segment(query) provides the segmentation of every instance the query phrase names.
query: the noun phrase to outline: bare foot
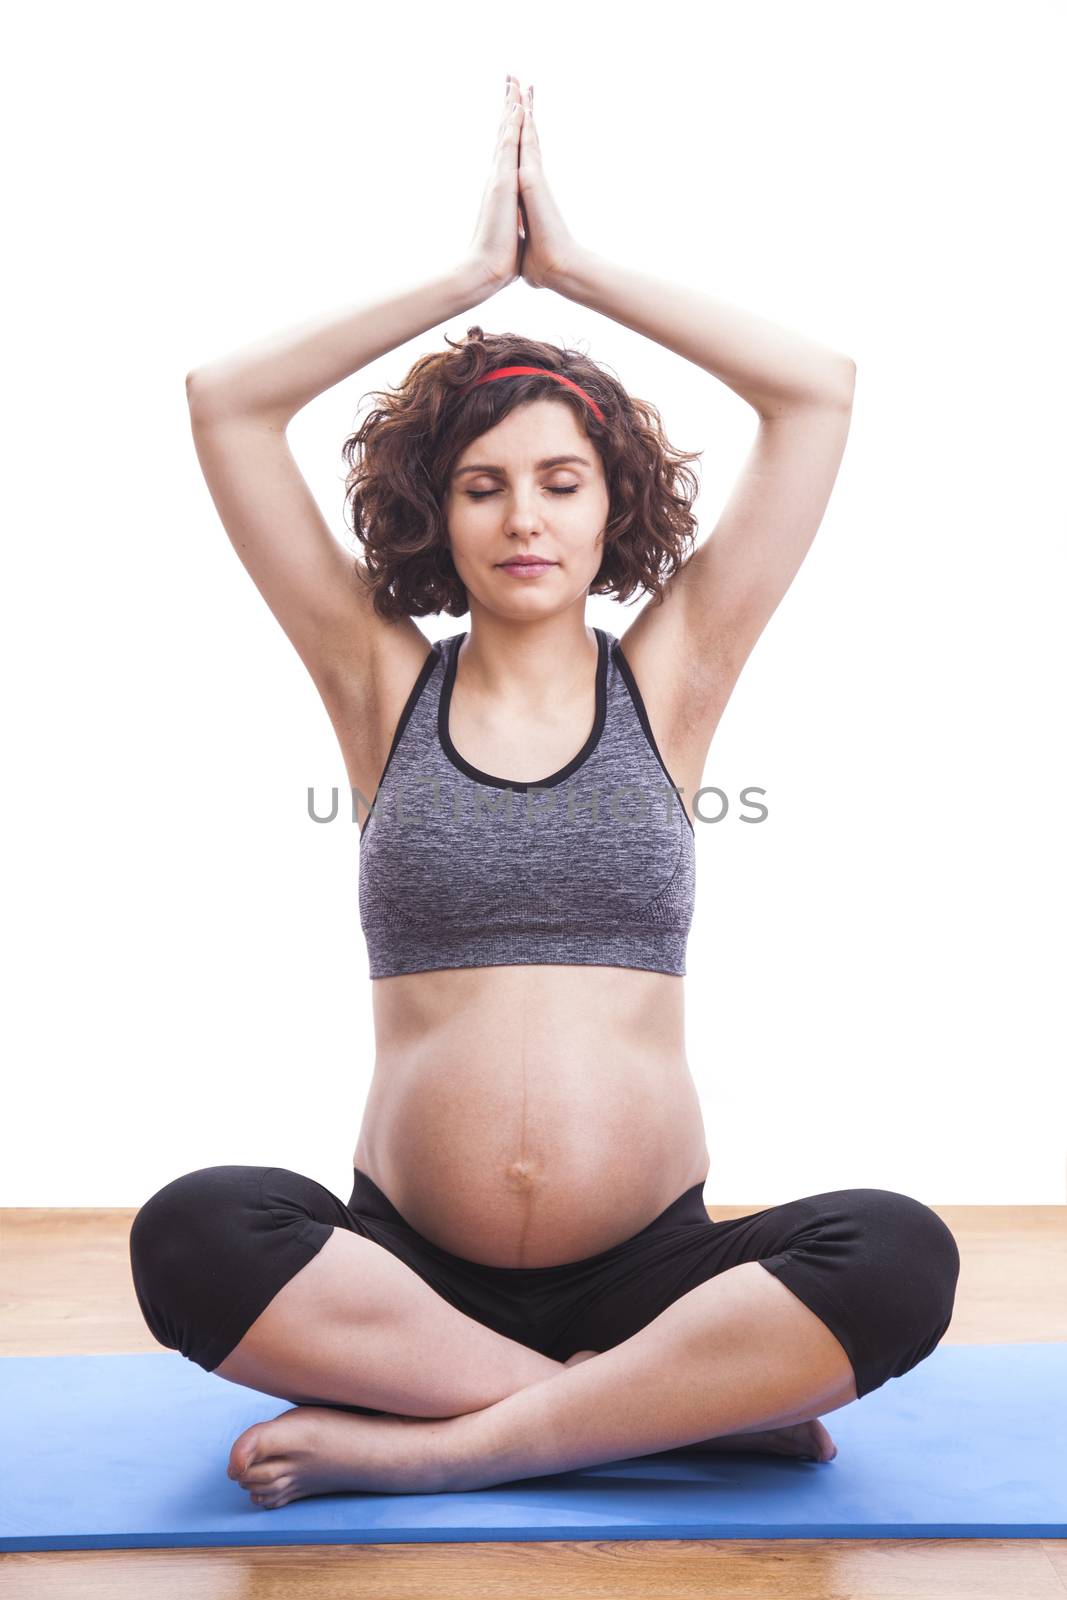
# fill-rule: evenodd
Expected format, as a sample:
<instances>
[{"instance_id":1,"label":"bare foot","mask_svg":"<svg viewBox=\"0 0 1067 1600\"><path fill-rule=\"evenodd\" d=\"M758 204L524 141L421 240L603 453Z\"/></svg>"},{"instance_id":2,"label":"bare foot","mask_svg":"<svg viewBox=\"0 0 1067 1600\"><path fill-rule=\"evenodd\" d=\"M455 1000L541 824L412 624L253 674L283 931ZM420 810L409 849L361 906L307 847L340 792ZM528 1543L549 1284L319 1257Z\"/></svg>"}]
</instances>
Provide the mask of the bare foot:
<instances>
[{"instance_id":1,"label":"bare foot","mask_svg":"<svg viewBox=\"0 0 1067 1600\"><path fill-rule=\"evenodd\" d=\"M266 1509L276 1509L298 1498L334 1492L437 1493L449 1486L442 1432L453 1419L427 1419L384 1413L374 1415L303 1405L286 1410L271 1421L253 1424L234 1440L227 1474L249 1492L254 1503ZM679 1453L699 1454L744 1451L781 1454L829 1462L838 1450L824 1425L816 1418L789 1427L717 1437L679 1448ZM562 1365L570 1368L600 1352L577 1352Z\"/></svg>"},{"instance_id":2,"label":"bare foot","mask_svg":"<svg viewBox=\"0 0 1067 1600\"><path fill-rule=\"evenodd\" d=\"M437 1493L446 1486L440 1438L450 1419L408 1419L390 1415L369 1416L331 1408L299 1405L270 1420L252 1425L233 1442L227 1474L250 1492L253 1502L270 1510L298 1498L332 1492ZM421 1423L421 1430L406 1425L413 1420Z\"/></svg>"},{"instance_id":3,"label":"bare foot","mask_svg":"<svg viewBox=\"0 0 1067 1600\"><path fill-rule=\"evenodd\" d=\"M366 1408L336 1409L303 1405L282 1413L271 1422L255 1424L240 1435L231 1448L228 1475L251 1493L252 1501L273 1509L296 1498L339 1490L365 1490L427 1492L441 1487L434 1467L440 1463L437 1451L426 1456L431 1485L419 1465L416 1447L425 1455L427 1444L440 1437L439 1433L421 1438L409 1432L400 1443L396 1431L399 1426L426 1428L428 1422L436 1421L439 1429L447 1419L428 1419ZM600 1352L579 1352L563 1365L571 1366Z\"/></svg>"},{"instance_id":4,"label":"bare foot","mask_svg":"<svg viewBox=\"0 0 1067 1600\"><path fill-rule=\"evenodd\" d=\"M828 1431L818 1418L783 1428L724 1436L681 1447L680 1452L700 1454L737 1451L751 1451L803 1457L825 1462L834 1459L837 1453L837 1447Z\"/></svg>"},{"instance_id":5,"label":"bare foot","mask_svg":"<svg viewBox=\"0 0 1067 1600\"><path fill-rule=\"evenodd\" d=\"M680 1447L679 1453L707 1453L741 1451L781 1454L825 1461L833 1460L837 1453L837 1447L825 1426L816 1418L783 1428L723 1436ZM568 1367L582 1362L599 1353L595 1351L579 1351L562 1364Z\"/></svg>"}]
</instances>

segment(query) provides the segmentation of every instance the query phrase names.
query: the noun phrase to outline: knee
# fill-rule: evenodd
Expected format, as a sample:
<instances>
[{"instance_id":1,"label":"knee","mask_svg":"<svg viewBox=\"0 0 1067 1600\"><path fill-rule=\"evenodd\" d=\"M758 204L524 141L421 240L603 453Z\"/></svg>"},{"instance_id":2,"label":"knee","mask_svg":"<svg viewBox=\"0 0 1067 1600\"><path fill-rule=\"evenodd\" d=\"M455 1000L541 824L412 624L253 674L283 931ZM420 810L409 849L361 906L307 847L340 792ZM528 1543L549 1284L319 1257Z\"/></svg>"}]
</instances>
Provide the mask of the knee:
<instances>
[{"instance_id":1,"label":"knee","mask_svg":"<svg viewBox=\"0 0 1067 1600\"><path fill-rule=\"evenodd\" d=\"M215 1166L186 1173L164 1186L140 1207L132 1222L129 1243L131 1269L136 1296L150 1331L160 1343L188 1355L195 1309L204 1295L204 1285L225 1276L219 1253L228 1230L226 1219L257 1190L261 1169L235 1166Z\"/></svg>"},{"instance_id":2,"label":"knee","mask_svg":"<svg viewBox=\"0 0 1067 1600\"><path fill-rule=\"evenodd\" d=\"M905 1194L879 1189L849 1190L850 1209L859 1229L868 1291L877 1298L877 1322L897 1358L893 1376L899 1376L930 1354L947 1330L951 1320L961 1263L958 1245L950 1229L932 1208Z\"/></svg>"},{"instance_id":3,"label":"knee","mask_svg":"<svg viewBox=\"0 0 1067 1600\"><path fill-rule=\"evenodd\" d=\"M908 1195L881 1189L856 1190L870 1237L900 1270L900 1274L931 1297L933 1310L951 1310L961 1264L957 1241L947 1225L932 1208Z\"/></svg>"},{"instance_id":4,"label":"knee","mask_svg":"<svg viewBox=\"0 0 1067 1600\"><path fill-rule=\"evenodd\" d=\"M130 1256L135 1276L143 1280L164 1275L181 1263L210 1249L212 1224L233 1188L233 1175L243 1169L228 1167L211 1167L187 1173L165 1185L140 1207L133 1220L130 1233Z\"/></svg>"}]
</instances>

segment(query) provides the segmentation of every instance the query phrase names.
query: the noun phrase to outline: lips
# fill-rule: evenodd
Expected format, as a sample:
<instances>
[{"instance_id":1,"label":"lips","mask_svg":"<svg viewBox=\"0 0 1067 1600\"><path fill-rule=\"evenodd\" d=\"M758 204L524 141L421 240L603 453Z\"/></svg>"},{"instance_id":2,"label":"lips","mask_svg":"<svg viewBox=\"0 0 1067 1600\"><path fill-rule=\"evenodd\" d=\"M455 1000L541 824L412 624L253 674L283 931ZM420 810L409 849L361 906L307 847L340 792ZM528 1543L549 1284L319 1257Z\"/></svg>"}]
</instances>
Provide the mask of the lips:
<instances>
[{"instance_id":1,"label":"lips","mask_svg":"<svg viewBox=\"0 0 1067 1600\"><path fill-rule=\"evenodd\" d=\"M501 566L510 567L546 567L555 565L554 562L538 559L518 559L500 563Z\"/></svg>"}]
</instances>

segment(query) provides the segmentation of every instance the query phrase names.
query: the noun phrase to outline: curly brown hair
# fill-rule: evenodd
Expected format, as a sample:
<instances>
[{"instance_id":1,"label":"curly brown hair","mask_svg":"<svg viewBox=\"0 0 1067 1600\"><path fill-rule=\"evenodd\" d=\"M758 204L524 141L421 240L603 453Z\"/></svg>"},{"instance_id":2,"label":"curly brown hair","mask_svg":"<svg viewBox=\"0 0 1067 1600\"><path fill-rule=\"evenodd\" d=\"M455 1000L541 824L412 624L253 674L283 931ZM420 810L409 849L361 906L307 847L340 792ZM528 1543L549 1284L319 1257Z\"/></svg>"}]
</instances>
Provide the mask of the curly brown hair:
<instances>
[{"instance_id":1,"label":"curly brown hair","mask_svg":"<svg viewBox=\"0 0 1067 1600\"><path fill-rule=\"evenodd\" d=\"M455 462L463 450L516 407L547 397L572 406L582 430L600 454L610 498L603 559L588 592L613 595L624 602L639 589L662 601L664 584L686 561L697 524L690 508L700 485L688 464L703 453L676 451L666 439L658 410L649 402L635 399L600 365L578 351L512 333L487 335L475 324L459 344L445 337L450 350L419 357L396 392L372 391L380 403L344 443L343 454L348 467L345 503L352 506L352 530L366 551L361 575L372 591L375 611L387 620L442 612L458 617L470 610L467 595L448 548L444 502ZM567 376L596 400L606 419L599 422L583 398L549 377L526 376L479 386L461 398L456 391L494 367L510 365L538 365Z\"/></svg>"}]
</instances>

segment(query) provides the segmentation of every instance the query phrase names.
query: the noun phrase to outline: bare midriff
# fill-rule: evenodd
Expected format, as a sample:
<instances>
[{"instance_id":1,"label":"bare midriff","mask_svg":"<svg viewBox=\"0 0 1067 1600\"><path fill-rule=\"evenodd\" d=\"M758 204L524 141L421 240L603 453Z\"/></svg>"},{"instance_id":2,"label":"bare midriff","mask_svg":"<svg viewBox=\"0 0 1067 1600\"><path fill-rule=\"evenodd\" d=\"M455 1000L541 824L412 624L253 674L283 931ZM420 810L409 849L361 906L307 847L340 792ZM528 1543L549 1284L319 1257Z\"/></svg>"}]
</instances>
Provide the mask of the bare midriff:
<instances>
[{"instance_id":1,"label":"bare midriff","mask_svg":"<svg viewBox=\"0 0 1067 1600\"><path fill-rule=\"evenodd\" d=\"M684 1034L684 977L641 970L583 965L519 965L435 971L373 980L376 1060L354 1162L383 1192L413 1228L435 1244L470 1261L503 1267L544 1267L580 1260L632 1237L708 1173L708 1157L699 1102L686 1058Z\"/></svg>"}]
</instances>

